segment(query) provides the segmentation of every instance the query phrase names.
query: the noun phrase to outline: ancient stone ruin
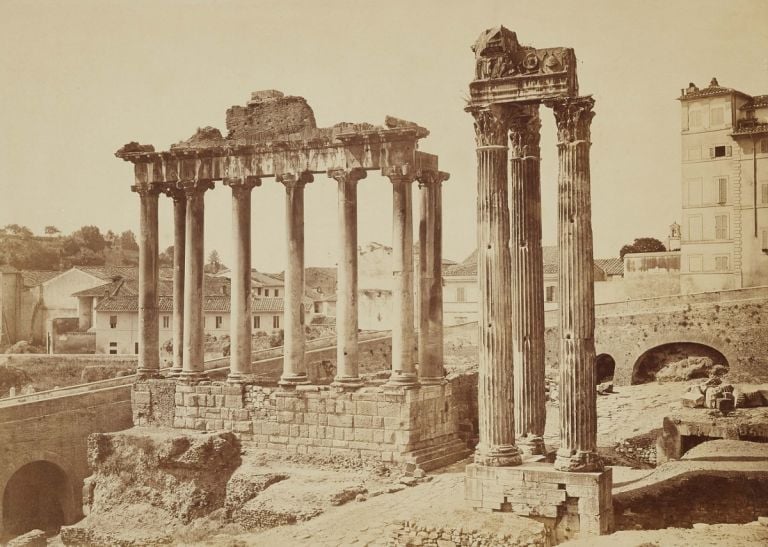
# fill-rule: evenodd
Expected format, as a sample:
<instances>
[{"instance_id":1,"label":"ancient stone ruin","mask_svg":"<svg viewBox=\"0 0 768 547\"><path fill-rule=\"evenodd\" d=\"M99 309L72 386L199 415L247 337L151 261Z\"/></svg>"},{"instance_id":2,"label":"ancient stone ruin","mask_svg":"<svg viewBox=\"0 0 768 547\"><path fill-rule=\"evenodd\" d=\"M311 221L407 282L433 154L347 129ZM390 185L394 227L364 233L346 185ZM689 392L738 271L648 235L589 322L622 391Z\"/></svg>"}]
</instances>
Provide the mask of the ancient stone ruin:
<instances>
[{"instance_id":1,"label":"ancient stone ruin","mask_svg":"<svg viewBox=\"0 0 768 547\"><path fill-rule=\"evenodd\" d=\"M474 117L478 160L478 274L481 298L479 374L479 439L474 463L467 467L466 498L475 508L548 518L558 537L567 537L574 529L589 533L606 533L612 530L611 470L604 470L597 452L597 423L595 377L593 258L591 218L589 153L593 98L578 95L575 52L567 48L537 49L519 44L515 33L499 26L482 33L473 47L477 67L466 110ZM544 323L539 164L539 104L552 108L558 128L558 227L560 306L560 446L553 466L541 462L545 416ZM511 151L511 181L507 177L507 158Z\"/></svg>"}]
</instances>

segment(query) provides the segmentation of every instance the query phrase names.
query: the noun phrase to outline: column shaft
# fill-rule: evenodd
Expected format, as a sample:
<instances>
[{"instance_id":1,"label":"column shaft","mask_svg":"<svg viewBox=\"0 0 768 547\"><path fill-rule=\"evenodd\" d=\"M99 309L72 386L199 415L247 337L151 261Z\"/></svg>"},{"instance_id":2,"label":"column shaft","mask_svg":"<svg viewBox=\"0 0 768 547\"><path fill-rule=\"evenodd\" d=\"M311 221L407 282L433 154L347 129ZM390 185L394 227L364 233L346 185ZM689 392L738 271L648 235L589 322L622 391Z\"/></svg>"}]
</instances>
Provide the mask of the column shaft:
<instances>
[{"instance_id":1,"label":"column shaft","mask_svg":"<svg viewBox=\"0 0 768 547\"><path fill-rule=\"evenodd\" d=\"M174 245L173 268L173 315L172 319L173 327L173 364L171 370L173 376L180 375L183 367L184 302L185 252L186 240L186 196L182 193L177 192L173 197L174 211Z\"/></svg>"},{"instance_id":2,"label":"column shaft","mask_svg":"<svg viewBox=\"0 0 768 547\"><path fill-rule=\"evenodd\" d=\"M504 111L474 110L478 161L478 274L480 294L479 315L479 369L478 382L479 440L475 455L476 463L492 466L516 465L521 463L520 453L515 445L512 334L512 307L510 295L511 269L509 246L509 211L507 188L507 117Z\"/></svg>"},{"instance_id":3,"label":"column shaft","mask_svg":"<svg viewBox=\"0 0 768 547\"><path fill-rule=\"evenodd\" d=\"M304 288L304 186L313 179L310 173L297 174L287 174L278 176L278 181L284 184L286 191L286 239L287 243L285 279L284 320L284 357L283 372L279 384L286 387L308 383L305 359L305 337L304 333L305 313L303 306Z\"/></svg>"},{"instance_id":4,"label":"column shaft","mask_svg":"<svg viewBox=\"0 0 768 547\"><path fill-rule=\"evenodd\" d=\"M418 383L414 362L413 347L414 312L413 303L414 290L413 281L413 242L412 209L412 188L413 176L407 173L407 168L396 167L388 174L393 186L393 235L392 239L393 249L392 257L393 269L392 371L388 385L393 386L416 387Z\"/></svg>"},{"instance_id":5,"label":"column shaft","mask_svg":"<svg viewBox=\"0 0 768 547\"><path fill-rule=\"evenodd\" d=\"M328 174L338 182L338 208L339 254L338 258L336 323L337 335L337 372L333 385L350 389L364 385L359 375L358 352L358 262L357 239L357 184L359 180L366 177L366 172L360 168L348 171L338 170Z\"/></svg>"},{"instance_id":6,"label":"column shaft","mask_svg":"<svg viewBox=\"0 0 768 547\"><path fill-rule=\"evenodd\" d=\"M225 182L232 188L232 234L235 253L231 279L230 352L230 371L228 377L228 382L241 382L249 371L251 361L252 311L251 246L251 192L258 179L246 178L242 179L231 179Z\"/></svg>"},{"instance_id":7,"label":"column shaft","mask_svg":"<svg viewBox=\"0 0 768 547\"><path fill-rule=\"evenodd\" d=\"M516 110L510 124L511 156L510 204L511 214L511 233L510 237L513 321L514 399L516 443L523 451L532 454L544 454L543 437L546 417L545 398L544 325L543 274L539 141L540 123L537 107L523 107Z\"/></svg>"},{"instance_id":8,"label":"column shaft","mask_svg":"<svg viewBox=\"0 0 768 547\"><path fill-rule=\"evenodd\" d=\"M558 214L560 342L560 444L555 463L557 469L571 471L596 471L603 468L597 452L597 423L595 377L593 248L591 218L589 150L593 99L586 97L552 102L558 128L559 170Z\"/></svg>"},{"instance_id":9,"label":"column shaft","mask_svg":"<svg viewBox=\"0 0 768 547\"><path fill-rule=\"evenodd\" d=\"M186 382L195 382L206 378L204 367L204 325L203 316L204 264L204 196L207 185L201 182L184 183L184 189L187 197L186 214L186 224L184 298L183 357L183 369L179 379Z\"/></svg>"},{"instance_id":10,"label":"column shaft","mask_svg":"<svg viewBox=\"0 0 768 547\"><path fill-rule=\"evenodd\" d=\"M447 173L437 172L424 172L419 179L421 194L421 214L419 228L419 340L418 346L419 358L419 381L423 384L441 383L444 379L443 352L442 289L442 250L441 183L448 177Z\"/></svg>"},{"instance_id":11,"label":"column shaft","mask_svg":"<svg viewBox=\"0 0 768 547\"><path fill-rule=\"evenodd\" d=\"M137 374L141 377L155 377L159 375L159 333L158 300L158 203L159 189L150 185L134 186L140 197L139 276L139 307L138 320L139 350Z\"/></svg>"}]
</instances>

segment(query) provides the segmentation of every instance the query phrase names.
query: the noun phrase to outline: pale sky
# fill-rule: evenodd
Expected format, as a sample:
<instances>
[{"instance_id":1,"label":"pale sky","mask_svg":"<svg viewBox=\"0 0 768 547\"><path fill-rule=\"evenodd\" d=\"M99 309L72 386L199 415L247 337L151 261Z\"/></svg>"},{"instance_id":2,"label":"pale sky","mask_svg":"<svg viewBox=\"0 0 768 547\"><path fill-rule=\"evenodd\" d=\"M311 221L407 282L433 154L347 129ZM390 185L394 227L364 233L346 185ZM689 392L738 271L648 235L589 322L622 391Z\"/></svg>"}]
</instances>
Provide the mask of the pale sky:
<instances>
[{"instance_id":1,"label":"pale sky","mask_svg":"<svg viewBox=\"0 0 768 547\"><path fill-rule=\"evenodd\" d=\"M471 116L462 111L474 65L470 47L482 30L501 24L516 32L522 45L575 48L581 94L592 94L596 101L591 150L595 257L618 256L619 247L639 236L666 237L669 223L680 220L680 105L675 99L690 80L702 88L715 75L721 84L751 94L768 94L768 1L718 0L618 2L422 1L311 1L3 0L0 4L0 225L19 222L39 233L50 223L67 233L89 223L118 232L138 228L138 197L130 191L132 167L112 155L125 142L137 141L163 150L207 124L225 131L225 110L246 103L252 90L273 89L307 98L321 127L344 121L382 124L387 114L420 123L432 132L419 148L439 155L441 169L452 173L444 188L444 256L460 261L475 248L476 160ZM253 265L268 272L284 269L284 190L270 177L253 192ZM334 181L319 175L306 191L306 265L334 265L336 254L336 193ZM391 242L391 186L385 178L371 172L359 186L359 242ZM542 107L542 189L545 245L555 242L557 152L551 111ZM231 191L219 186L206 194L206 254L215 247L227 264L231 264ZM171 200L161 198L161 250L172 243Z\"/></svg>"}]
</instances>

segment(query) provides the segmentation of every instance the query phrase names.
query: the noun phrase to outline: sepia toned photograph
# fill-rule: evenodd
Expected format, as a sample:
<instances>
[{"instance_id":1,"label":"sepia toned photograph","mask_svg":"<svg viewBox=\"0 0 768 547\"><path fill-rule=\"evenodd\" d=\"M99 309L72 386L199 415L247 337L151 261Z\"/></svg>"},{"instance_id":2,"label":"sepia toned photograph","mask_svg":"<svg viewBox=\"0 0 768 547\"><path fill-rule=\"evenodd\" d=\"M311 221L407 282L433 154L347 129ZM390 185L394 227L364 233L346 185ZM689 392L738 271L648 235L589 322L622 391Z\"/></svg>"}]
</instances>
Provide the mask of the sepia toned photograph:
<instances>
[{"instance_id":1,"label":"sepia toned photograph","mask_svg":"<svg viewBox=\"0 0 768 547\"><path fill-rule=\"evenodd\" d=\"M12 547L80 546L361 547L732 547L768 545L768 3L761 0L475 0L324 0L1 0L0 5L0 545Z\"/></svg>"}]
</instances>

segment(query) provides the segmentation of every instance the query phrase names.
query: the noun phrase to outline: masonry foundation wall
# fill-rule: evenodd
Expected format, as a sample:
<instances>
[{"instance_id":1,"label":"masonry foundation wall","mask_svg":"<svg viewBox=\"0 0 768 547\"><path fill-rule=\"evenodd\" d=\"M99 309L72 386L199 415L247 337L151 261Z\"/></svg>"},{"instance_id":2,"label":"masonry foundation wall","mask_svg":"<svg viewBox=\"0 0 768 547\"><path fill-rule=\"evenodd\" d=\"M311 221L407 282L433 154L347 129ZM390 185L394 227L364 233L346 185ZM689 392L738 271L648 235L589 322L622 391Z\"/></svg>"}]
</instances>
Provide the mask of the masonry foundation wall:
<instances>
[{"instance_id":1,"label":"masonry foundation wall","mask_svg":"<svg viewBox=\"0 0 768 547\"><path fill-rule=\"evenodd\" d=\"M472 423L476 421L476 405L471 405L472 396L468 391L474 389L476 399L476 373L474 381L466 375L459 375L440 385L423 386L418 389L396 390L371 385L350 393L319 385L300 386L293 390L255 385L230 385L218 382L205 383L194 386L176 384L171 380L148 380L134 384L132 396L134 425L157 425L208 431L231 430L262 448L323 456L335 455L377 459L389 462L405 462L422 453L441 446L454 446L463 451L467 445L460 439L472 437Z\"/></svg>"}]
</instances>

